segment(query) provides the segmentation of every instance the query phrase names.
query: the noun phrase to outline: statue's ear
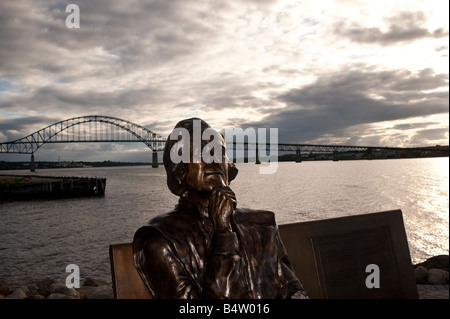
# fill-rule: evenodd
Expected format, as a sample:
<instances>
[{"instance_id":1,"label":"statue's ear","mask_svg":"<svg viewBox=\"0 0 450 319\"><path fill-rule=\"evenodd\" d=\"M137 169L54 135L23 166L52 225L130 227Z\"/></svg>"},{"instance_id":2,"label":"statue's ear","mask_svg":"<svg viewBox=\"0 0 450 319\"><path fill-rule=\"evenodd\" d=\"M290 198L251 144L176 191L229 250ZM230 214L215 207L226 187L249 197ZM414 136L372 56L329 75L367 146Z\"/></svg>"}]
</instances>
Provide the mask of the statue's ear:
<instances>
[{"instance_id":1,"label":"statue's ear","mask_svg":"<svg viewBox=\"0 0 450 319\"><path fill-rule=\"evenodd\" d=\"M238 174L238 170L235 164L233 163L228 163L228 183L229 183L236 178L237 174Z\"/></svg>"},{"instance_id":2,"label":"statue's ear","mask_svg":"<svg viewBox=\"0 0 450 319\"><path fill-rule=\"evenodd\" d=\"M175 167L175 174L177 182L180 188L184 188L186 187L185 182L185 175L186 173L184 165L182 163L178 163ZM184 189L183 190L184 192Z\"/></svg>"},{"instance_id":3,"label":"statue's ear","mask_svg":"<svg viewBox=\"0 0 450 319\"><path fill-rule=\"evenodd\" d=\"M185 181L185 170L184 165L181 164L183 163L177 163L179 164L175 164L172 168L171 174L167 174L167 182L168 186L172 193L178 196L180 196L187 191L187 187Z\"/></svg>"}]
</instances>

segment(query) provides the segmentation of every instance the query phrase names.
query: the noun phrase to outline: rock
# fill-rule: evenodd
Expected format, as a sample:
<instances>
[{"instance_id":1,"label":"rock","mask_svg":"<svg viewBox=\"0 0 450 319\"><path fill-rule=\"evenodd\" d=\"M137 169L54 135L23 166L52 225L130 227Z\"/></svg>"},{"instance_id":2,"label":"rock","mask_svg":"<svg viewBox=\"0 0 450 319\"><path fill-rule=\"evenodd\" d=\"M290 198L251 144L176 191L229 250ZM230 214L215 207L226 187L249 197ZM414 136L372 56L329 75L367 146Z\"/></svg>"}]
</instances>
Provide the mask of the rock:
<instances>
[{"instance_id":1,"label":"rock","mask_svg":"<svg viewBox=\"0 0 450 319\"><path fill-rule=\"evenodd\" d=\"M34 295L40 295L39 293L39 289L37 285L35 284L31 284L33 285L28 285L27 287L29 292L28 294L29 296Z\"/></svg>"},{"instance_id":2,"label":"rock","mask_svg":"<svg viewBox=\"0 0 450 319\"><path fill-rule=\"evenodd\" d=\"M79 288L77 288L78 293L80 294L80 298L83 299L89 299L89 296L93 294L93 290L94 291L96 287L94 286L83 286Z\"/></svg>"},{"instance_id":3,"label":"rock","mask_svg":"<svg viewBox=\"0 0 450 319\"><path fill-rule=\"evenodd\" d=\"M102 286L95 287L98 289L91 297L91 299L113 299L113 291L112 287L104 285Z\"/></svg>"},{"instance_id":4,"label":"rock","mask_svg":"<svg viewBox=\"0 0 450 319\"><path fill-rule=\"evenodd\" d=\"M428 275L427 280L429 284L436 285L448 285L449 283L449 272L445 270L439 269L431 269L429 270L428 271Z\"/></svg>"},{"instance_id":5,"label":"rock","mask_svg":"<svg viewBox=\"0 0 450 319\"><path fill-rule=\"evenodd\" d=\"M48 294L47 299L77 299L77 298L72 296L68 296L64 294L57 293L53 293L49 295Z\"/></svg>"},{"instance_id":6,"label":"rock","mask_svg":"<svg viewBox=\"0 0 450 319\"><path fill-rule=\"evenodd\" d=\"M8 284L5 280L0 280L0 299L8 298L9 299L68 299L78 299L82 298L87 299L113 299L113 290L110 284L104 281L90 278L87 278L82 287L78 288L69 288L64 284L59 283L53 279L47 278L34 284L27 285L13 284Z\"/></svg>"},{"instance_id":7,"label":"rock","mask_svg":"<svg viewBox=\"0 0 450 319\"><path fill-rule=\"evenodd\" d=\"M29 293L28 287L24 285L16 284L11 284L10 286L10 290L12 291L19 290L23 291L25 294L26 295L30 294Z\"/></svg>"},{"instance_id":8,"label":"rock","mask_svg":"<svg viewBox=\"0 0 450 319\"><path fill-rule=\"evenodd\" d=\"M9 294L10 292L10 288L8 284L5 280L1 279L0 280L0 295L4 295L5 296Z\"/></svg>"},{"instance_id":9,"label":"rock","mask_svg":"<svg viewBox=\"0 0 450 319\"><path fill-rule=\"evenodd\" d=\"M36 283L36 284L38 288L38 293L43 296L46 297L50 294L50 286L55 283L57 283L57 281L53 279L47 278Z\"/></svg>"},{"instance_id":10,"label":"rock","mask_svg":"<svg viewBox=\"0 0 450 319\"><path fill-rule=\"evenodd\" d=\"M47 299L43 296L38 294L33 294L31 295L30 295L26 298L29 299Z\"/></svg>"},{"instance_id":11,"label":"rock","mask_svg":"<svg viewBox=\"0 0 450 319\"><path fill-rule=\"evenodd\" d=\"M87 277L83 284L83 286L91 286L96 287L100 286L107 285L107 282L98 279L94 279L89 277L88 279Z\"/></svg>"},{"instance_id":12,"label":"rock","mask_svg":"<svg viewBox=\"0 0 450 319\"><path fill-rule=\"evenodd\" d=\"M111 287L107 285L102 285L97 287L91 286L83 286L78 289L77 289L80 295L80 298L85 299L113 299L113 292L112 287Z\"/></svg>"},{"instance_id":13,"label":"rock","mask_svg":"<svg viewBox=\"0 0 450 319\"><path fill-rule=\"evenodd\" d=\"M449 270L449 255L438 255L427 259L427 260L414 266L415 268L419 266L423 266L427 269L438 269Z\"/></svg>"},{"instance_id":14,"label":"rock","mask_svg":"<svg viewBox=\"0 0 450 319\"><path fill-rule=\"evenodd\" d=\"M62 294L70 297L79 298L79 293L73 288L69 288L64 284L56 283L52 283L49 288L50 294Z\"/></svg>"},{"instance_id":15,"label":"rock","mask_svg":"<svg viewBox=\"0 0 450 319\"><path fill-rule=\"evenodd\" d=\"M6 296L6 299L23 299L27 298L27 296L25 292L19 289L18 290L14 290L13 292Z\"/></svg>"},{"instance_id":16,"label":"rock","mask_svg":"<svg viewBox=\"0 0 450 319\"><path fill-rule=\"evenodd\" d=\"M420 266L415 269L414 268L414 273L416 280L416 284L425 284L427 283L428 271L424 266Z\"/></svg>"}]
</instances>

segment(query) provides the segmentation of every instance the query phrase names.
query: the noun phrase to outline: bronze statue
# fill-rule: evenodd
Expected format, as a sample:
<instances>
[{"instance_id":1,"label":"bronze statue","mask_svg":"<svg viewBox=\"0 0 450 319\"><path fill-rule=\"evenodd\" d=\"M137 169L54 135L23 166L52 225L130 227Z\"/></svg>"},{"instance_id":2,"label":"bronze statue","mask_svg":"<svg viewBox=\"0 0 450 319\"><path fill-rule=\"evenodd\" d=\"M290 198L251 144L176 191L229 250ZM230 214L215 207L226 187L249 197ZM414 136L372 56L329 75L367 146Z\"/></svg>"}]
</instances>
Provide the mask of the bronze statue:
<instances>
[{"instance_id":1,"label":"bronze statue","mask_svg":"<svg viewBox=\"0 0 450 319\"><path fill-rule=\"evenodd\" d=\"M179 202L173 211L152 219L149 224L138 229L133 239L133 249L135 265L148 289L154 298L188 298L307 298L306 292L295 274L282 241L272 212L236 208L236 197L229 185L239 172L234 164L227 161L226 154L222 151L222 161L209 163L192 161L192 137L190 144L191 163L174 163L170 156L171 149L178 141L168 139L165 147L163 160L167 175L167 184L172 193L180 197ZM185 128L192 135L194 121L201 122L201 132L210 127L204 120L192 118L178 122L175 128ZM222 137L221 145L225 151L225 142ZM202 149L210 141L202 141Z\"/></svg>"}]
</instances>

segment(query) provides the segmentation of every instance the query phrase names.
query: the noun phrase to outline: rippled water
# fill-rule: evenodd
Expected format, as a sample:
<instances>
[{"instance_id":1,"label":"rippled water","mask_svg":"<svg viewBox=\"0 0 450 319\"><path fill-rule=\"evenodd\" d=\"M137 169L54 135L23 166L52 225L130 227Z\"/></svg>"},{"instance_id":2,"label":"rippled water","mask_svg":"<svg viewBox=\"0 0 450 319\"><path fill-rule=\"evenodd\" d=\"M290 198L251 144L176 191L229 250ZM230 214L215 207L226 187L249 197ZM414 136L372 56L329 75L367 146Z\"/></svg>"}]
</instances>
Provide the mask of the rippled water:
<instances>
[{"instance_id":1,"label":"rippled water","mask_svg":"<svg viewBox=\"0 0 450 319\"><path fill-rule=\"evenodd\" d=\"M259 175L259 165L249 164L237 164L240 172L231 185L237 196L238 206L274 210L278 224L398 209L402 210L412 258L415 263L433 255L449 253L449 158L411 159L359 161L280 163L275 175ZM39 170L38 175L98 176L107 178L106 196L101 198L87 198L0 203L0 277L10 282L30 283L46 277L52 277L63 283L68 275L65 271L67 264L76 264L80 267L81 279L88 277L98 278L111 282L108 248L111 243L130 242L137 228L144 224L153 216L171 210L178 200L167 188L164 168L140 167L90 168ZM26 171L9 171L4 173L30 173Z\"/></svg>"}]
</instances>

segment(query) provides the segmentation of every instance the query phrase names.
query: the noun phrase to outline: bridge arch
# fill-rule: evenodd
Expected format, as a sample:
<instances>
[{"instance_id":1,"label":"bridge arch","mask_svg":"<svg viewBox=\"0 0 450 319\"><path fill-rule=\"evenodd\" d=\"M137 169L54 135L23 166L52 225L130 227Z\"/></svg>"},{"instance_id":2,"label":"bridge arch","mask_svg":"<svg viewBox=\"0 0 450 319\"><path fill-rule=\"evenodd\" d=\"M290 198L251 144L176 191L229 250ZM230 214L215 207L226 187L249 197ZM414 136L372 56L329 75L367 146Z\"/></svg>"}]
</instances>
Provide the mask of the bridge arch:
<instances>
[{"instance_id":1,"label":"bridge arch","mask_svg":"<svg viewBox=\"0 0 450 319\"><path fill-rule=\"evenodd\" d=\"M144 127L130 121L121 119L116 117L96 115L84 116L76 117L54 123L24 137L10 142L0 143L0 152L5 153L12 153L33 154L43 145L49 143L70 143L93 142L142 142L148 146L151 150L155 152L163 149L165 144L166 138ZM127 140L117 140L113 138L101 138L93 137L91 123L105 123L121 129L129 134ZM75 133L75 128L87 123L90 125L84 128L88 128L89 132L89 139L87 139L86 129L83 135L79 129ZM65 141L61 136L66 132ZM97 134L97 127L95 127L95 134ZM118 134L115 130L113 134ZM58 141L58 136L61 139Z\"/></svg>"}]
</instances>

